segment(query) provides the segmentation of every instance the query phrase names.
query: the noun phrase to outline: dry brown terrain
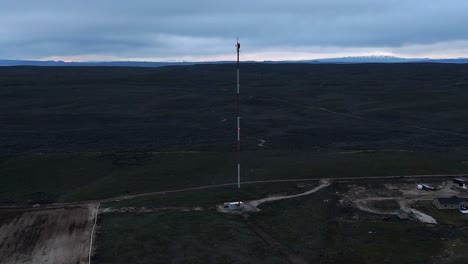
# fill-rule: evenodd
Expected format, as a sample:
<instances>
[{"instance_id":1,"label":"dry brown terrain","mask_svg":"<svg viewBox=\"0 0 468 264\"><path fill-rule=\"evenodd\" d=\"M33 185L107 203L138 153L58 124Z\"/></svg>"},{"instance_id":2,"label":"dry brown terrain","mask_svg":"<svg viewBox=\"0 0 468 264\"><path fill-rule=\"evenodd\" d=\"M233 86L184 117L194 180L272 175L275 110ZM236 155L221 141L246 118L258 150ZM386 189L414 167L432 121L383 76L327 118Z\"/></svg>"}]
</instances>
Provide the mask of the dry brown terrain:
<instances>
[{"instance_id":1,"label":"dry brown terrain","mask_svg":"<svg viewBox=\"0 0 468 264\"><path fill-rule=\"evenodd\" d=\"M0 210L0 263L57 263L64 264L68 263L73 264L88 263L89 248L91 231L96 214L97 204L90 204L86 205L51 208L7 209Z\"/></svg>"}]
</instances>

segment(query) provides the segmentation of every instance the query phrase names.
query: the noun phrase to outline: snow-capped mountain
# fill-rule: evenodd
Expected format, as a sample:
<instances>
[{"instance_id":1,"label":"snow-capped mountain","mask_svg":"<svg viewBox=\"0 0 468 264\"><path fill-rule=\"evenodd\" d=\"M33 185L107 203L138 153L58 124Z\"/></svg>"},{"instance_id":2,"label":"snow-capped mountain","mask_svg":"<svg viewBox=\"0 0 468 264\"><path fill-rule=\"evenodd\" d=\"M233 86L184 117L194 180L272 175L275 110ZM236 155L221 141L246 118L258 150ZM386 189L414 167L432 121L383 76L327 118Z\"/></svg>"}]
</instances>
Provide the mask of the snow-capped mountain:
<instances>
[{"instance_id":1,"label":"snow-capped mountain","mask_svg":"<svg viewBox=\"0 0 468 264\"><path fill-rule=\"evenodd\" d=\"M330 58L314 60L323 63L401 63L418 61L425 60L423 59L414 59L402 58L391 56L377 56L373 55L375 56L366 56L350 57Z\"/></svg>"},{"instance_id":2,"label":"snow-capped mountain","mask_svg":"<svg viewBox=\"0 0 468 264\"><path fill-rule=\"evenodd\" d=\"M468 63L468 58L441 59L419 58L403 58L391 56L360 56L356 57L348 57L332 58L318 59L309 62L316 63L347 63L351 64L356 63L425 63L423 62L432 63L453 63L457 64L464 63Z\"/></svg>"}]
</instances>

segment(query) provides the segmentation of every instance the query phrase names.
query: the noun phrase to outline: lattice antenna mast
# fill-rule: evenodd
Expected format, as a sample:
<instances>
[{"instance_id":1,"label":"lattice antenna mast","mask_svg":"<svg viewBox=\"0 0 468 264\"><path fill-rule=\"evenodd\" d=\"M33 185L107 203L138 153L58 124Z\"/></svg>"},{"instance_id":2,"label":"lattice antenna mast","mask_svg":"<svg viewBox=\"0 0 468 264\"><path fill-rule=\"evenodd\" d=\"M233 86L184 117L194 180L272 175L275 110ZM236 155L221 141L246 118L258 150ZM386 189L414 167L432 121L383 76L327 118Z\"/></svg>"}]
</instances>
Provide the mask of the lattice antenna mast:
<instances>
[{"instance_id":1,"label":"lattice antenna mast","mask_svg":"<svg viewBox=\"0 0 468 264\"><path fill-rule=\"evenodd\" d=\"M237 51L237 94L236 98L237 112L237 177L238 185L237 183L239 194L239 206L240 204L240 93L239 72L239 63L240 43L237 37L236 49Z\"/></svg>"}]
</instances>

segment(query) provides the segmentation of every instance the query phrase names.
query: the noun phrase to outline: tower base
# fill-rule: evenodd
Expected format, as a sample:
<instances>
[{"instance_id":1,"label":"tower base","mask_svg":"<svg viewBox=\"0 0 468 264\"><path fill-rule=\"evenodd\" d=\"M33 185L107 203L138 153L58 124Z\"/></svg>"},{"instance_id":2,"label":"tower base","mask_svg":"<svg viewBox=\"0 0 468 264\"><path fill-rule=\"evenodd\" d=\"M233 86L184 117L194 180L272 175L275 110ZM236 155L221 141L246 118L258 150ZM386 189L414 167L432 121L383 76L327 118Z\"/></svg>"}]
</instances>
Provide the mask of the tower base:
<instances>
[{"instance_id":1,"label":"tower base","mask_svg":"<svg viewBox=\"0 0 468 264\"><path fill-rule=\"evenodd\" d=\"M240 211L244 209L244 203L241 201L238 201L234 202L228 202L224 203L223 207L225 210L236 211Z\"/></svg>"}]
</instances>

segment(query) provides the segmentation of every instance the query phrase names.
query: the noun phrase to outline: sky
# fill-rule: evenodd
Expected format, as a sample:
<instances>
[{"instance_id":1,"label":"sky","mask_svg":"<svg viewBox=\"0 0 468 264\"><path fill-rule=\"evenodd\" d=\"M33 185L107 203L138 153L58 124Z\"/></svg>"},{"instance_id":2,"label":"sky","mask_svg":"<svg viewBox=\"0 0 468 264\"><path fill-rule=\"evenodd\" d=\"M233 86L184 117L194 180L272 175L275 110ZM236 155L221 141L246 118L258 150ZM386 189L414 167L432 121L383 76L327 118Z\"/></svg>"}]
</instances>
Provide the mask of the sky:
<instances>
[{"instance_id":1,"label":"sky","mask_svg":"<svg viewBox=\"0 0 468 264\"><path fill-rule=\"evenodd\" d=\"M0 0L0 59L64 60L69 61L199 61L234 60L236 36L240 38L242 60L300 60L335 57L381 55L411 58L451 58L468 57L468 1L464 0L260 0L131 0Z\"/></svg>"}]
</instances>

